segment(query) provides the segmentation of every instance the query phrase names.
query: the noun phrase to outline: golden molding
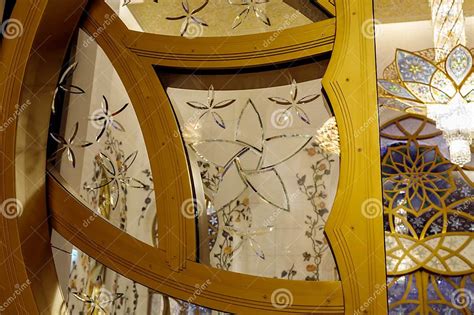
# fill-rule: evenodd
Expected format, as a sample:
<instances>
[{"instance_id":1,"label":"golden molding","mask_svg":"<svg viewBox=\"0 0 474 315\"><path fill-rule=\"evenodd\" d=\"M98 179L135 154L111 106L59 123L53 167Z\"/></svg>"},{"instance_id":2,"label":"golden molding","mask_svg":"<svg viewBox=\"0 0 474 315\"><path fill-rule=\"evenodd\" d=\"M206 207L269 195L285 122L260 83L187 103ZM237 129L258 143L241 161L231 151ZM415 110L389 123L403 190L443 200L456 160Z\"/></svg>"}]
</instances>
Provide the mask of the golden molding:
<instances>
[{"instance_id":1,"label":"golden molding","mask_svg":"<svg viewBox=\"0 0 474 315\"><path fill-rule=\"evenodd\" d=\"M336 16L336 11L335 0L314 0L319 6L323 8L326 12L332 16Z\"/></svg>"},{"instance_id":2,"label":"golden molding","mask_svg":"<svg viewBox=\"0 0 474 315\"><path fill-rule=\"evenodd\" d=\"M66 184L58 175L49 173L47 177L48 187L48 203L52 216L52 226L66 239L88 255L120 274L126 274L127 278L140 283L152 289L186 301L194 293L196 283L203 283L210 279L210 284L194 302L199 305L241 314L251 314L257 310L262 314L273 313L277 310L272 304L270 297L277 288L287 288L293 296L293 304L284 310L287 312L298 313L343 314L344 309L341 285L339 281L312 282L304 281L292 281L252 276L211 268L202 264L188 261L186 272L175 272L165 262L165 254L158 249L139 241L112 225L104 219L98 216L71 193ZM82 222L89 222L86 227Z\"/></svg>"},{"instance_id":3,"label":"golden molding","mask_svg":"<svg viewBox=\"0 0 474 315\"><path fill-rule=\"evenodd\" d=\"M374 39L360 31L364 25L373 20L372 1L366 0L357 1L345 0L336 0L337 14L337 31L335 45L328 69L322 82L333 108L340 133L341 153L340 176L335 201L325 229L334 253L343 285L346 314L362 313L375 314L387 314L386 278L384 254L383 210L382 202L379 142L379 127L377 121L378 114L376 80L376 72ZM369 212L374 204L376 214Z\"/></svg>"},{"instance_id":4,"label":"golden molding","mask_svg":"<svg viewBox=\"0 0 474 315\"><path fill-rule=\"evenodd\" d=\"M64 2L57 0L38 0L26 2L17 0L10 20L18 26L17 33L9 38L4 37L0 46L2 84L0 86L0 117L2 124L9 122L8 126L4 125L0 136L0 166L2 171L0 189L0 200L17 200L17 215L11 214L10 218L0 214L0 258L1 264L0 269L2 306L1 311L7 314L21 314L57 313L60 307L58 283L49 240L50 234L46 205L44 166L46 162L46 145L49 122L51 97L50 89L54 89L70 38L77 26L85 1L81 0ZM59 24L62 32L57 32Z\"/></svg>"},{"instance_id":5,"label":"golden molding","mask_svg":"<svg viewBox=\"0 0 474 315\"><path fill-rule=\"evenodd\" d=\"M134 54L152 64L163 66L181 68L205 68L209 69L220 68L237 68L267 65L310 57L332 51L335 34L335 18L325 20L280 31L228 37L205 37L190 39L178 36L171 36L138 32L129 30L119 18L111 19L110 17L116 14L103 0L93 0L83 26L89 34L94 34L98 28L103 27L102 33L115 34L114 40L118 40ZM108 20L112 21L107 27Z\"/></svg>"}]
</instances>

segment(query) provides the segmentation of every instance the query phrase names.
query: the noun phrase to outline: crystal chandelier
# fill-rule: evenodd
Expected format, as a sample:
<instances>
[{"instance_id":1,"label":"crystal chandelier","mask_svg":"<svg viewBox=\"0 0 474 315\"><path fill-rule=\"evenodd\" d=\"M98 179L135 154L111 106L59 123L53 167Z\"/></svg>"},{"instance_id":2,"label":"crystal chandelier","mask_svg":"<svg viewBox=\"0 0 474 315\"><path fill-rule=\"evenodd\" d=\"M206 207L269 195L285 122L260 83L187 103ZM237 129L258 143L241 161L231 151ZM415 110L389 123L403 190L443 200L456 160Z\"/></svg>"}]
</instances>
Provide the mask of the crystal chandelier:
<instances>
[{"instance_id":1,"label":"crystal chandelier","mask_svg":"<svg viewBox=\"0 0 474 315\"><path fill-rule=\"evenodd\" d=\"M379 101L380 105L412 113L424 115L436 122L436 127L443 132L444 137L449 147L450 159L453 163L462 166L471 161L471 146L474 133L474 87L473 54L465 45L465 32L462 5L463 0L431 0L432 16L434 31L435 49L412 53L398 48L394 65L396 77L389 80L378 80L381 91Z\"/></svg>"},{"instance_id":2,"label":"crystal chandelier","mask_svg":"<svg viewBox=\"0 0 474 315\"><path fill-rule=\"evenodd\" d=\"M440 61L445 58L450 51L459 44L464 45L466 44L465 30L464 17L462 5L464 0L430 0L432 16L432 22L434 30L434 45L437 49L436 54L436 61Z\"/></svg>"},{"instance_id":3,"label":"crystal chandelier","mask_svg":"<svg viewBox=\"0 0 474 315\"><path fill-rule=\"evenodd\" d=\"M314 142L321 148L323 152L330 154L340 155L339 133L335 117L331 117L324 123L322 127L318 129L316 134L314 138Z\"/></svg>"}]
</instances>

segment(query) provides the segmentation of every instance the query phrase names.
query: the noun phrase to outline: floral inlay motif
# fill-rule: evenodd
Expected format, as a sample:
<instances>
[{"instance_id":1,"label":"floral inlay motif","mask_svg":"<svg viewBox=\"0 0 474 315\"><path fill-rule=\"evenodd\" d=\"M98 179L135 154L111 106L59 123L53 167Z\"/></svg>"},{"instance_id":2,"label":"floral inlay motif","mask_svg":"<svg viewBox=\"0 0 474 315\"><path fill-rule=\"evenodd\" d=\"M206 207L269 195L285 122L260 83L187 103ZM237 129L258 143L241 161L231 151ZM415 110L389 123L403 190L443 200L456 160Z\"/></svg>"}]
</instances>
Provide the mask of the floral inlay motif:
<instances>
[{"instance_id":1,"label":"floral inlay motif","mask_svg":"<svg viewBox=\"0 0 474 315\"><path fill-rule=\"evenodd\" d=\"M95 314L96 309L98 309L104 313L107 313L106 308L114 302L122 297L124 295L121 293L117 293L110 296L109 292L100 289L96 289L92 296L86 294L81 292L73 292L72 295L87 305L89 305L89 309L86 311L90 314Z\"/></svg>"},{"instance_id":2,"label":"floral inlay motif","mask_svg":"<svg viewBox=\"0 0 474 315\"><path fill-rule=\"evenodd\" d=\"M230 105L235 102L235 99L229 99L218 102L215 101L215 91L213 85L210 85L208 92L207 102L206 104L196 101L188 101L186 104L190 106L203 112L196 121L194 128L197 128L200 121L207 115L211 114L214 120L221 128L225 128L225 124L224 120L220 114L215 110L224 108Z\"/></svg>"},{"instance_id":3,"label":"floral inlay motif","mask_svg":"<svg viewBox=\"0 0 474 315\"><path fill-rule=\"evenodd\" d=\"M277 104L286 106L288 108L277 118L280 119L279 124L283 125L285 120L288 120L290 115L293 110L301 120L307 124L310 124L310 120L308 116L304 110L299 106L301 105L309 103L315 100L321 96L321 94L313 94L298 98L298 87L296 82L293 78L291 85L290 94L290 98L288 99L280 97L269 97L268 99L273 102Z\"/></svg>"},{"instance_id":4,"label":"floral inlay motif","mask_svg":"<svg viewBox=\"0 0 474 315\"><path fill-rule=\"evenodd\" d=\"M73 94L85 94L85 91L80 87L76 85L70 84L71 79L75 70L77 67L77 62L74 62L68 67L66 69L62 74L59 80L56 88L53 93L53 97L52 104L51 108L53 113L54 114L56 110L56 106L57 97L59 90Z\"/></svg>"},{"instance_id":5,"label":"floral inlay motif","mask_svg":"<svg viewBox=\"0 0 474 315\"><path fill-rule=\"evenodd\" d=\"M52 133L50 135L53 140L58 143L60 147L53 153L51 158L55 158L61 155L66 152L68 160L69 160L74 168L76 165L76 158L74 153L73 148L85 148L93 144L92 142L84 141L80 141L80 143L76 143L76 139L79 127L79 123L77 121L74 126L74 130L72 132L71 136L67 139L62 136L58 134Z\"/></svg>"},{"instance_id":6,"label":"floral inlay motif","mask_svg":"<svg viewBox=\"0 0 474 315\"><path fill-rule=\"evenodd\" d=\"M107 98L103 96L101 104L101 109L95 112L90 119L94 123L100 125L100 131L96 137L96 141L100 140L106 130L110 127L116 130L123 132L126 130L121 123L114 118L126 109L129 104L128 103L123 106L118 110L112 113L109 109L109 104Z\"/></svg>"},{"instance_id":7,"label":"floral inlay motif","mask_svg":"<svg viewBox=\"0 0 474 315\"><path fill-rule=\"evenodd\" d=\"M277 95L270 97L264 94L258 97L259 104L254 101L252 92L240 99L234 91L224 92L209 90L207 103L189 102L184 93L168 92L185 124L180 127L182 136L199 168L205 199L197 204L205 212L208 241L208 248L202 250L202 260L207 260L209 252L211 266L226 270L256 274L261 266L273 265L264 272L269 276L311 281L337 279L337 269L322 265L332 263L329 245L324 235L324 225L329 215L334 173L332 172L339 150L339 138L335 118L330 118L325 122L319 117L314 118L322 128L310 127L315 110L314 106L305 111L301 108L317 100L319 107L321 93L304 93L305 84L297 85L295 80L291 80L289 87L290 97L286 99ZM292 210L297 212L307 230L290 227L301 234L305 244L289 256L295 262L290 262L287 269L279 272L280 266L273 266L279 260L272 258L283 250L274 242L284 231L277 231L276 222L290 220ZM282 106L286 115L296 114L310 133L296 132L287 127L281 128L275 124L272 110L280 112ZM223 103L225 107L214 111L220 116L210 116L215 103ZM297 199L298 209L294 210L291 205L292 199ZM290 164L300 160L307 166L303 169L301 165ZM295 172L288 173L289 164ZM248 261L254 261L255 267L249 265ZM205 114L211 119L202 120ZM280 89L283 95L286 87ZM286 217L277 221L278 216ZM329 181L332 188L327 187Z\"/></svg>"},{"instance_id":8,"label":"floral inlay motif","mask_svg":"<svg viewBox=\"0 0 474 315\"><path fill-rule=\"evenodd\" d=\"M94 94L80 87L76 83L75 70L86 63L72 63L62 74L54 92L52 108L53 115L49 145L53 145L54 152L47 158L52 162L65 153L72 167L67 163L56 163L62 170L54 173L64 177L67 182L72 178L81 180L87 178L83 183L69 182L94 213L83 224L84 230L98 215L121 230L145 242L150 241L148 229L149 217L145 218L146 223L139 227L140 219L147 215L146 211L154 202L152 176L146 159L137 158L136 146L140 146L141 139L135 138L130 143L124 142L129 140L124 133L116 133L125 131L125 126L135 132L140 131L138 121L129 121L135 118L133 114L122 124L116 119L128 107L126 91L112 81L118 79L111 63L103 69L103 63L107 64L105 53L96 45L93 54L98 58L85 68L81 68L81 78L95 75L94 70L95 62L100 61L102 74L110 74L111 83L94 86ZM74 247L68 244L67 249L61 249L61 244L51 245L53 248L68 256L71 261L67 297L61 308L61 313L82 314L143 314L139 298L146 297L144 288L112 271ZM112 92L114 99L122 99L126 104L114 112L110 109L107 97ZM83 103L83 107L74 109L73 114L82 118L80 122L70 121L68 106L77 106L76 103ZM82 134L93 134L95 142L81 141ZM100 92L98 100L93 99L87 100L80 94L95 95ZM84 52L78 48L75 57L80 61ZM59 113L68 115L68 120L64 121L60 120ZM102 100L101 108L95 110L93 105ZM56 131L65 129L67 136ZM61 238L57 237L53 242L60 242ZM144 177L143 181L134 177ZM94 127L99 130L97 136ZM130 188L136 188L132 194Z\"/></svg>"},{"instance_id":9,"label":"floral inlay motif","mask_svg":"<svg viewBox=\"0 0 474 315\"><path fill-rule=\"evenodd\" d=\"M213 140L203 140L189 144L190 148L203 160L223 170L221 174L221 182L225 176L235 170L238 174L245 188L253 191L264 201L282 210L290 211L289 199L286 188L276 167L291 158L308 144L312 137L308 135L283 135L266 138L264 132L263 123L259 114L253 102L249 99L246 105L243 109L239 117L235 141L219 139ZM301 138L301 145L279 160L271 160L266 158L270 143L285 138ZM258 123L257 128L258 138L264 140L259 143L247 143L243 134L247 131L239 128L243 115L252 115ZM258 190L255 182L266 176L272 177L274 185L278 185L281 189L284 199L279 201L265 195ZM230 159L224 163L214 162L214 157L209 155L205 156L200 152L200 148L205 145L213 145L225 148L225 152L234 152L230 155ZM245 158L246 155L253 155L257 161L256 163L249 163Z\"/></svg>"},{"instance_id":10,"label":"floral inlay motif","mask_svg":"<svg viewBox=\"0 0 474 315\"><path fill-rule=\"evenodd\" d=\"M269 0L228 0L230 4L234 5L243 6L245 7L234 20L232 24L232 28L235 29L244 22L250 12L254 14L257 19L268 26L272 25L271 24L270 20L265 13L265 11L259 6L269 2Z\"/></svg>"},{"instance_id":11,"label":"floral inlay motif","mask_svg":"<svg viewBox=\"0 0 474 315\"><path fill-rule=\"evenodd\" d=\"M203 26L208 26L208 24L203 20L195 15L197 13L204 9L207 5L209 0L205 0L202 5L195 9L191 10L189 5L188 0L182 0L181 4L185 14L179 16L173 17L168 17L165 19L170 20L180 20L184 19L184 21L181 27L180 35L183 36L187 33L190 25L194 23L195 24Z\"/></svg>"},{"instance_id":12,"label":"floral inlay motif","mask_svg":"<svg viewBox=\"0 0 474 315\"><path fill-rule=\"evenodd\" d=\"M320 276L319 272L320 268L321 260L323 253L329 250L329 246L326 237L321 238L329 212L326 204L327 194L327 188L324 180L331 174L332 165L335 161L333 157L320 148L317 142L313 142L310 148L305 149L309 156L320 156L311 167L312 175L308 180L306 175L299 176L297 173L297 183L301 192L306 195L308 201L310 201L313 211L312 215L307 215L304 222L306 226L305 236L310 239L312 246L312 252L306 251L302 254L305 262L307 262L306 269L311 275L306 276L305 280L319 281Z\"/></svg>"}]
</instances>

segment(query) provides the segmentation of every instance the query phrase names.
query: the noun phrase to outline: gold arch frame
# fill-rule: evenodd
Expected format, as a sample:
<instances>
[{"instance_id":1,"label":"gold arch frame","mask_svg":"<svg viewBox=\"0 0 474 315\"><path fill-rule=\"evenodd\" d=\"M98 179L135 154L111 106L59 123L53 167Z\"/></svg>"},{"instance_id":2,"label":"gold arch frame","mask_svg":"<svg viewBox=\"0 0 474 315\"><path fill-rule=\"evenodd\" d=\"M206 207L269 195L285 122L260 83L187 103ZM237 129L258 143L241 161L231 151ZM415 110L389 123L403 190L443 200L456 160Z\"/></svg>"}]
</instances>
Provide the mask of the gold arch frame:
<instances>
[{"instance_id":1,"label":"gold arch frame","mask_svg":"<svg viewBox=\"0 0 474 315\"><path fill-rule=\"evenodd\" d=\"M382 216L367 220L360 207L369 198L381 199L379 181L366 176L367 170L379 177L378 128L376 123L365 126L377 112L375 77L374 39L365 37L359 30L365 21L372 18L372 1L337 0L337 22L332 19L285 31L262 53L259 48L267 34L250 35L228 39L227 48L219 47L221 39L208 38L194 39L193 46L200 51L191 50L188 39L131 32L118 19L97 35L96 40L108 55L127 89L140 122L148 152L157 152L150 159L152 171L160 175L160 181L155 183L158 215L163 237L157 250L138 241L98 218L84 228L82 222L93 213L64 188L64 184L48 176L47 188L51 224L61 234L82 250L114 270L163 293L185 300L195 289L194 285L218 275L195 302L204 306L239 313L251 313L253 309L263 313L286 312L290 313L351 314L358 310L374 314L386 314L385 290L377 290L377 286L385 285L385 270ZM335 27L338 31L331 61L323 83L334 109L341 136L341 173L337 196L326 230L337 260L342 281L316 283L263 278L216 270L194 262L194 222L183 217L178 210L184 200L192 197L192 190L182 143L172 133L178 129L165 93L153 69L153 64L185 68L229 68L258 66L316 55L332 50ZM27 247L31 227L43 222L41 233L45 240L49 239L47 223L45 184L41 179L42 168L32 161L39 153L45 166L45 135L39 132L37 148L29 148L19 141L21 127L7 129L3 134L1 164L5 171L2 177L3 183L15 181L15 172L20 174L33 166L39 183L35 192L4 185L0 189L1 198L22 196L25 200L24 214L17 220L0 219L3 227L2 242L7 244L0 249L0 259L10 268L6 270L7 286L0 291L6 298L16 284L23 283L33 274L43 275L32 279L32 285L11 305L17 310L23 309L32 314L54 309L55 276L48 242L43 241L42 254L49 268L39 268L39 258L28 260L28 249L40 243L37 239ZM42 69L34 51L42 48L42 41L55 31L53 20L40 24L41 20L56 15L63 4L60 0L36 0L33 8L17 3L13 17L25 20L32 19L37 23L25 29L26 33L15 41L2 46L2 60L16 60L9 69L2 69L7 79L1 88L4 92L2 119L14 113L14 105L27 99L26 91L49 90L42 93L41 105L28 109L17 123L27 132L44 127L49 115L49 105L56 80L44 81L39 89L38 82L23 75L27 66L33 69ZM69 38L76 25L85 1L70 1L65 12L74 17L54 43L56 50L54 55L43 49L42 53L52 58L64 55ZM113 13L102 0L91 0L83 25L90 34L103 24L104 15ZM282 311L273 307L270 298L273 291L282 287L289 289L294 297L293 304ZM161 49L155 43L166 40L171 44ZM55 70L61 68L57 61L47 64ZM22 72L22 81L13 76L19 68ZM356 138L355 131L365 127L366 131ZM22 255L9 255L20 247ZM6 167L16 160L14 167ZM139 42L136 36L144 36Z\"/></svg>"}]
</instances>

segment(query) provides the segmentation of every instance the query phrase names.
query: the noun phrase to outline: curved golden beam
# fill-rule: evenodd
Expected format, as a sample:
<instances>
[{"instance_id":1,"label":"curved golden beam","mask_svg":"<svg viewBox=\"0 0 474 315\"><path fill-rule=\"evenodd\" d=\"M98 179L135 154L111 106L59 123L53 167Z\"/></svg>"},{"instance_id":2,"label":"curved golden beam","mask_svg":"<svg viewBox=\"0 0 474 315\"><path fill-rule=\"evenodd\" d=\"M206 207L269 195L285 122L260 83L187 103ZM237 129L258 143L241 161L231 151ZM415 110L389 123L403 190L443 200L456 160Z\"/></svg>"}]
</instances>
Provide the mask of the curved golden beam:
<instances>
[{"instance_id":1,"label":"curved golden beam","mask_svg":"<svg viewBox=\"0 0 474 315\"><path fill-rule=\"evenodd\" d=\"M165 253L132 237L97 215L80 201L71 191L57 173L48 173L48 204L52 217L51 221L53 228L69 241L87 254L111 269L158 292L184 300L188 299L196 289L195 284L210 283L193 302L199 305L241 314L255 314L256 310L260 314L273 313L277 311L295 313L343 314L344 309L341 285L339 281L312 282L308 281L292 281L251 276L217 269L187 260L186 271L172 270L165 261ZM272 291L283 287L290 291L294 299L292 305L280 311L274 307L271 300Z\"/></svg>"},{"instance_id":2,"label":"curved golden beam","mask_svg":"<svg viewBox=\"0 0 474 315\"><path fill-rule=\"evenodd\" d=\"M44 171L46 163L46 145L52 94L50 93L56 84L69 41L76 28L85 5L85 0L76 0L64 2L59 0L16 1L10 21L18 26L16 35L2 38L1 48L1 93L0 114L2 126L0 134L0 166L1 170L0 199L2 206L0 218L0 277L2 281L0 288L1 305L0 312L10 314L21 314L57 313L62 302L60 294L50 246L50 232L47 215ZM14 203L18 213L5 213L6 202Z\"/></svg>"},{"instance_id":3,"label":"curved golden beam","mask_svg":"<svg viewBox=\"0 0 474 315\"><path fill-rule=\"evenodd\" d=\"M146 63L162 66L181 68L188 68L211 69L221 68L225 69L261 66L301 59L332 51L335 33L335 19L333 18L302 26L285 29L281 31L270 32L239 36L221 37L205 37L195 38L191 40L183 37L138 32L129 30L121 20L117 18L105 28L104 32L115 34L114 39ZM107 24L107 18L115 14L113 10L102 0L93 0L88 12L88 17L84 22L84 27L91 35L99 28Z\"/></svg>"},{"instance_id":4,"label":"curved golden beam","mask_svg":"<svg viewBox=\"0 0 474 315\"><path fill-rule=\"evenodd\" d=\"M372 314L387 314L387 308L383 219L383 212L381 186L378 113L376 84L375 51L373 32L366 31L366 27L374 25L372 5L372 1L368 0L353 1L347 0L336 0L337 14L337 31L335 45L328 69L323 79L323 84L335 113L340 134L341 154L340 177L335 201L325 229L337 261L343 287L345 302L345 314L352 314L356 312Z\"/></svg>"}]
</instances>

